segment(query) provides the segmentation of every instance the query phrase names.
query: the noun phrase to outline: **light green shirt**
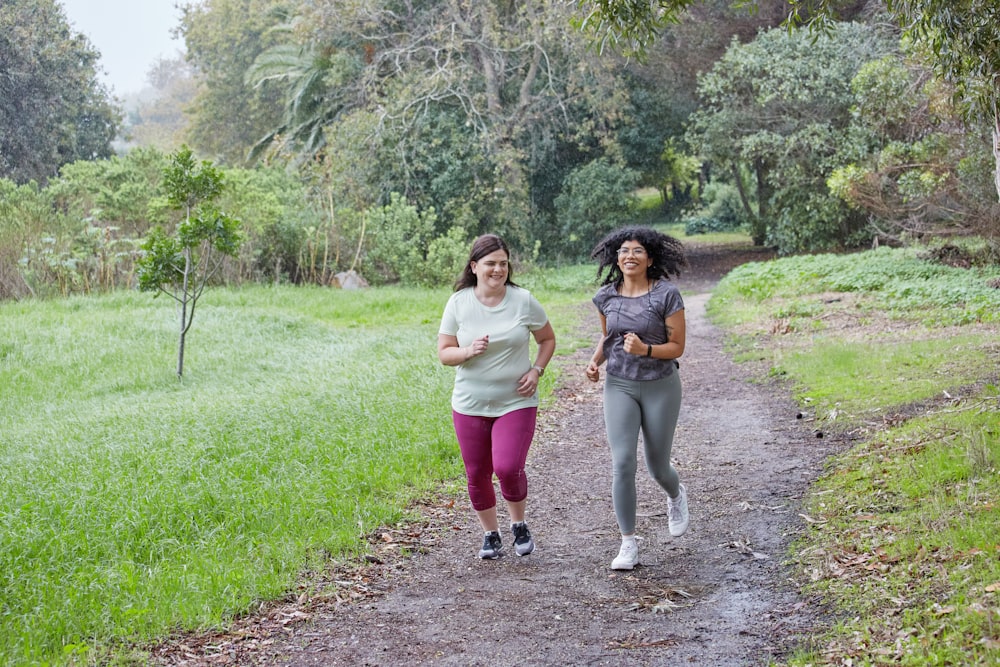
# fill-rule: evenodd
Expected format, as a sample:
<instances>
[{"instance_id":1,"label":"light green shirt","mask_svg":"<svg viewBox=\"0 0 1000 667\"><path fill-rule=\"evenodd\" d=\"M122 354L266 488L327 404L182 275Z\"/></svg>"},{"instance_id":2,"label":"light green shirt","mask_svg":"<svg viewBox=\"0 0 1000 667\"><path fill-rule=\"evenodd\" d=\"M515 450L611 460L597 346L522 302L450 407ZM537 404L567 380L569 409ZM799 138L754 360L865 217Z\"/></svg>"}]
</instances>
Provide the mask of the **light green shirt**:
<instances>
[{"instance_id":1,"label":"light green shirt","mask_svg":"<svg viewBox=\"0 0 1000 667\"><path fill-rule=\"evenodd\" d=\"M516 391L519 378L530 369L530 334L545 326L549 319L537 299L524 289L508 285L504 299L496 307L486 307L475 297L474 288L466 288L452 294L446 305L438 334L455 336L462 347L470 345L478 338L488 334L489 342L486 352L458 365L452 398L452 406L455 411L465 415L495 417L526 407L536 407L539 403L537 393L528 397L520 396Z\"/></svg>"}]
</instances>

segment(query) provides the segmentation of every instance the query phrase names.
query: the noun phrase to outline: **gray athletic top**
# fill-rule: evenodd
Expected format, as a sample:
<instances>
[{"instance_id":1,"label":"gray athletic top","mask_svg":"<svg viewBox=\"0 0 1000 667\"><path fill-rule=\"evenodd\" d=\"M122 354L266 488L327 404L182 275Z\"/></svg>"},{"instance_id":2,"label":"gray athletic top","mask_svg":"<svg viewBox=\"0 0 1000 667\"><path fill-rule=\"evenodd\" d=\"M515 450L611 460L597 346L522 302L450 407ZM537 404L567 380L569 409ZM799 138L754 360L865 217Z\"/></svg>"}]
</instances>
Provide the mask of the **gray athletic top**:
<instances>
[{"instance_id":1,"label":"gray athletic top","mask_svg":"<svg viewBox=\"0 0 1000 667\"><path fill-rule=\"evenodd\" d=\"M636 297L622 297L614 284L601 286L592 301L606 320L608 335L603 344L603 351L607 364L606 373L629 380L643 381L656 380L669 376L678 366L675 360L659 359L625 353L623 346L624 335L632 331L645 343L654 345L668 343L665 320L669 316L685 308L679 289L668 280L660 279L655 282L647 294Z\"/></svg>"}]
</instances>

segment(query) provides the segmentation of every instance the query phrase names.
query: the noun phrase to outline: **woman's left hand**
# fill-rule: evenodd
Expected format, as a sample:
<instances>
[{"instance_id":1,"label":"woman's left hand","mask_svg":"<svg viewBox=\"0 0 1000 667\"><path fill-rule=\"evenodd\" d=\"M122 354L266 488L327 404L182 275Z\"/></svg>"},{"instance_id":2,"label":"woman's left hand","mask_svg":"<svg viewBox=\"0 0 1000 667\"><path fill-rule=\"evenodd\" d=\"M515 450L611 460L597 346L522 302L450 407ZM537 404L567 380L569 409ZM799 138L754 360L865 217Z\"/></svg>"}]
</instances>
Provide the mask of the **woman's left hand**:
<instances>
[{"instance_id":1,"label":"woman's left hand","mask_svg":"<svg viewBox=\"0 0 1000 667\"><path fill-rule=\"evenodd\" d=\"M539 376L538 371L533 368L520 377L519 382L518 382L517 393L522 396L527 397L532 396L537 389L539 382Z\"/></svg>"}]
</instances>

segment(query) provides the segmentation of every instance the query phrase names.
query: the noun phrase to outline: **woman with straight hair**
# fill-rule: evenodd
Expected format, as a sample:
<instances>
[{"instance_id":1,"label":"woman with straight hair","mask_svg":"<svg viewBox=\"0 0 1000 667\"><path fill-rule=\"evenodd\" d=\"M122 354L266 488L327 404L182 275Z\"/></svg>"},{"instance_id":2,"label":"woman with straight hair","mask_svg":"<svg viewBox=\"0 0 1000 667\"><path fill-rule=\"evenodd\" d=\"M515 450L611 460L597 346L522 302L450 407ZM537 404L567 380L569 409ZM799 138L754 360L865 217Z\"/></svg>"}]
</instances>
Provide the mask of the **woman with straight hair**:
<instances>
[{"instance_id":1,"label":"woman with straight hair","mask_svg":"<svg viewBox=\"0 0 1000 667\"><path fill-rule=\"evenodd\" d=\"M484 532L483 546L478 553L480 559L495 559L501 555L502 547L493 477L495 473L507 505L515 553L525 557L536 548L525 518L528 489L525 464L535 429L538 401L537 386L556 348L555 334L542 306L531 293L513 283L508 246L498 235L486 234L474 240L467 263L444 310L438 336L438 358L444 365L457 367L452 397L452 419L466 471L469 497ZM537 355L533 363L530 359L530 338L536 341Z\"/></svg>"}]
</instances>

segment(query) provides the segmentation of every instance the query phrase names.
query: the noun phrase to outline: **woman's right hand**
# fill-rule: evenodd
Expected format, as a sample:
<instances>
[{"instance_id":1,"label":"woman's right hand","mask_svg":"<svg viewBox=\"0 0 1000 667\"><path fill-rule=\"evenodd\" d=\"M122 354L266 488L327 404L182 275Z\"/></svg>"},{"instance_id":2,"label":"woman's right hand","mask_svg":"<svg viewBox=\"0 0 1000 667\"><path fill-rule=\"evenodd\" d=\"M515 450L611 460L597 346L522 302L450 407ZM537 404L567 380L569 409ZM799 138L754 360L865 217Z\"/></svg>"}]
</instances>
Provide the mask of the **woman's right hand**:
<instances>
[{"instance_id":1,"label":"woman's right hand","mask_svg":"<svg viewBox=\"0 0 1000 667\"><path fill-rule=\"evenodd\" d=\"M588 365L585 372L586 376L590 381L595 382L599 382L600 376L599 366L595 361L591 360Z\"/></svg>"},{"instance_id":2,"label":"woman's right hand","mask_svg":"<svg viewBox=\"0 0 1000 667\"><path fill-rule=\"evenodd\" d=\"M485 335L476 339L475 339L471 345L467 348L469 351L466 360L480 355L486 352L489 344L489 335Z\"/></svg>"}]
</instances>

